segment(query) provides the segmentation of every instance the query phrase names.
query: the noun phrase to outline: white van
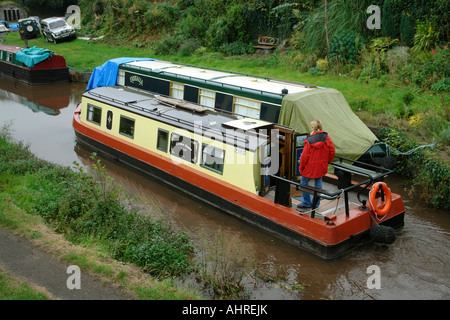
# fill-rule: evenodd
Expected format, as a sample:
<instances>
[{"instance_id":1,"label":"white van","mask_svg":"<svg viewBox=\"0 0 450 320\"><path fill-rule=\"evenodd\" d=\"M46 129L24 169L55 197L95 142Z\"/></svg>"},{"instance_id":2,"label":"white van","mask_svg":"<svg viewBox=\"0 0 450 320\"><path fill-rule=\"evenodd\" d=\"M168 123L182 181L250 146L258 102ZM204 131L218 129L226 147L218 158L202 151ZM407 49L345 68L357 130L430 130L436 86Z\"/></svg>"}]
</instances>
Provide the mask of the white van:
<instances>
[{"instance_id":1,"label":"white van","mask_svg":"<svg viewBox=\"0 0 450 320\"><path fill-rule=\"evenodd\" d=\"M51 42L56 43L63 40L70 39L76 39L76 32L71 26L66 23L66 21L60 18L52 17L54 18L48 18L41 21L41 25L42 33L47 42Z\"/></svg>"}]
</instances>

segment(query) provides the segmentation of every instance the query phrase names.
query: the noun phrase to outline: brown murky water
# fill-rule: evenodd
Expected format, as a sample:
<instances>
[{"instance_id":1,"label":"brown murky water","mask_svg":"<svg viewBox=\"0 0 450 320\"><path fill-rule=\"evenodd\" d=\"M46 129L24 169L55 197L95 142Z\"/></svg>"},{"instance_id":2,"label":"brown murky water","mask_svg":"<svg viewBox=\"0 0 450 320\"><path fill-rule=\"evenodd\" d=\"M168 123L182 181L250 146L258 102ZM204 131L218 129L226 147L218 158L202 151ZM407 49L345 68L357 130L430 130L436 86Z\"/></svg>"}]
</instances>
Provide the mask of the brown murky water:
<instances>
[{"instance_id":1,"label":"brown murky water","mask_svg":"<svg viewBox=\"0 0 450 320\"><path fill-rule=\"evenodd\" d=\"M397 232L397 240L390 246L373 243L361 246L346 256L336 261L326 261L319 259L213 208L193 200L118 163L102 159L112 177L122 184L128 193L136 198L135 202L143 211L168 221L176 228L186 230L198 244L203 244L218 235L233 245L240 259L247 257L251 265L241 265L250 299L343 299L440 299L445 300L450 298L450 215L446 212L422 207L413 200L404 189L403 182L396 177L390 177L387 182L393 191L402 195L406 210L405 226ZM0 125L11 123L15 139L29 143L31 151L43 159L71 167L74 160L88 168L90 151L77 145L71 122L73 112L85 89L85 85L75 84L29 87L12 80L0 78ZM266 270L267 274L283 279L283 283L262 283L255 281L252 265L256 264ZM371 266L379 267L381 289L370 288ZM299 283L304 290L296 292Z\"/></svg>"}]
</instances>

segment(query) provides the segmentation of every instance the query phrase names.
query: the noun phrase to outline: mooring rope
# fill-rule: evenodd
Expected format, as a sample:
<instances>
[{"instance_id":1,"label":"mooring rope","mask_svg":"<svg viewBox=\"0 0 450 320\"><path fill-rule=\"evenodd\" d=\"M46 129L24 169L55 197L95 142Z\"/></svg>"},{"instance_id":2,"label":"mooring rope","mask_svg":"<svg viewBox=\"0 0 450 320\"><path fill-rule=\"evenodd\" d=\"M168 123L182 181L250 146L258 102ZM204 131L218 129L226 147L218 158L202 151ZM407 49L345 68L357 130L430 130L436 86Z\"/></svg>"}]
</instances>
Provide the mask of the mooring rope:
<instances>
[{"instance_id":1,"label":"mooring rope","mask_svg":"<svg viewBox=\"0 0 450 320\"><path fill-rule=\"evenodd\" d=\"M402 152L396 149L388 144L386 144L390 151L397 155L405 155L407 156L417 151L417 150L425 148L429 148L434 149L435 147L435 140L433 137L433 143L429 145L425 145L419 146L410 150L406 152Z\"/></svg>"}]
</instances>

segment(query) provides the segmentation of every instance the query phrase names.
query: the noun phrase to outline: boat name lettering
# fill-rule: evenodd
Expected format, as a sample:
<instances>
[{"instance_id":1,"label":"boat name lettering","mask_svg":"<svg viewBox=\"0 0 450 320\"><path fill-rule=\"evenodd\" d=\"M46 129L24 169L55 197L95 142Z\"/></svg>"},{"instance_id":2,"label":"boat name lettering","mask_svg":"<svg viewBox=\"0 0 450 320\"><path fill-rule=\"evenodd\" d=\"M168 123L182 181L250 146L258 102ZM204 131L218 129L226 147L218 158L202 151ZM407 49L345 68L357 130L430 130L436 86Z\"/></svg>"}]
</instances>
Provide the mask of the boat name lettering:
<instances>
[{"instance_id":1,"label":"boat name lettering","mask_svg":"<svg viewBox=\"0 0 450 320\"><path fill-rule=\"evenodd\" d=\"M138 76L131 76L130 78L130 82L134 84L135 83L136 83L141 86L143 86L144 82L142 78Z\"/></svg>"}]
</instances>

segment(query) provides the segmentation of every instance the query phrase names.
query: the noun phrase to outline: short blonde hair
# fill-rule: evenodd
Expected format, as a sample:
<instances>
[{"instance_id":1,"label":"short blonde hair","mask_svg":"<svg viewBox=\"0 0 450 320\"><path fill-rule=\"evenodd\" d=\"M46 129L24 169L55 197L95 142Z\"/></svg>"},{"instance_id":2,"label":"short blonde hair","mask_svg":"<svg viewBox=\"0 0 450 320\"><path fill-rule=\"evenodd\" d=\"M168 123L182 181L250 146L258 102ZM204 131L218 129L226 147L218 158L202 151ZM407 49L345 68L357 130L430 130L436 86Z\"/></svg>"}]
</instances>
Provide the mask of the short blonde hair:
<instances>
[{"instance_id":1,"label":"short blonde hair","mask_svg":"<svg viewBox=\"0 0 450 320\"><path fill-rule=\"evenodd\" d=\"M314 132L318 132L322 130L322 122L319 120L313 120L312 122L311 120L310 126L311 124L311 128Z\"/></svg>"}]
</instances>

